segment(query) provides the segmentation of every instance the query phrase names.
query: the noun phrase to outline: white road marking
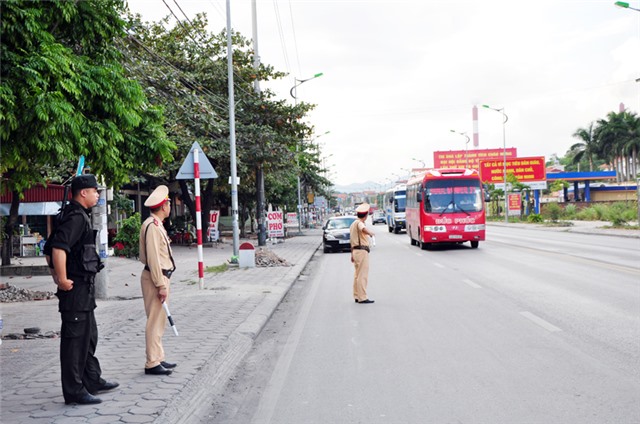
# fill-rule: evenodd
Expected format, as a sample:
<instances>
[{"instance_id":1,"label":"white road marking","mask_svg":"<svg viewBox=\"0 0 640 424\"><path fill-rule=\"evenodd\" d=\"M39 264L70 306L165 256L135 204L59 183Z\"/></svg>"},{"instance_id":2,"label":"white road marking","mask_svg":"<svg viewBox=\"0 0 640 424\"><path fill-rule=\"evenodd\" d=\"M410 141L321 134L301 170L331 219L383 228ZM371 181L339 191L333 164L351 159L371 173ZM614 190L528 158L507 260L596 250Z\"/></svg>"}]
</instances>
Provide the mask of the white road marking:
<instances>
[{"instance_id":1,"label":"white road marking","mask_svg":"<svg viewBox=\"0 0 640 424\"><path fill-rule=\"evenodd\" d=\"M463 282L473 288L480 289L483 287L469 279L464 279Z\"/></svg>"},{"instance_id":2,"label":"white road marking","mask_svg":"<svg viewBox=\"0 0 640 424\"><path fill-rule=\"evenodd\" d=\"M527 311L522 311L524 312L520 312L521 315L530 320L536 324L542 327L551 332L557 332L562 331L561 329L557 327L543 319Z\"/></svg>"},{"instance_id":3,"label":"white road marking","mask_svg":"<svg viewBox=\"0 0 640 424\"><path fill-rule=\"evenodd\" d=\"M445 266L439 263L435 262L434 263L434 264L436 267L443 268L444 270Z\"/></svg>"}]
</instances>

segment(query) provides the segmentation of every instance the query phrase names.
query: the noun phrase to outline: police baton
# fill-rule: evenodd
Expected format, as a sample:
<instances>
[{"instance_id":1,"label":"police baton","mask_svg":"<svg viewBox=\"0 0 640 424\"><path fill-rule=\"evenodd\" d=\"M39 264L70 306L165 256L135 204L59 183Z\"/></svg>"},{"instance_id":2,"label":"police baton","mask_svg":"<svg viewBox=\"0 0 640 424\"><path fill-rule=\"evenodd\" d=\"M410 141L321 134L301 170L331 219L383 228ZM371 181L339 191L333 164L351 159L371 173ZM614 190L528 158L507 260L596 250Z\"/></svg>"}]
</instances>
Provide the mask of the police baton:
<instances>
[{"instance_id":1,"label":"police baton","mask_svg":"<svg viewBox=\"0 0 640 424\"><path fill-rule=\"evenodd\" d=\"M168 306L166 302L163 302L162 304L167 316L169 322L172 328L175 335L178 336L179 334L169 310Z\"/></svg>"}]
</instances>

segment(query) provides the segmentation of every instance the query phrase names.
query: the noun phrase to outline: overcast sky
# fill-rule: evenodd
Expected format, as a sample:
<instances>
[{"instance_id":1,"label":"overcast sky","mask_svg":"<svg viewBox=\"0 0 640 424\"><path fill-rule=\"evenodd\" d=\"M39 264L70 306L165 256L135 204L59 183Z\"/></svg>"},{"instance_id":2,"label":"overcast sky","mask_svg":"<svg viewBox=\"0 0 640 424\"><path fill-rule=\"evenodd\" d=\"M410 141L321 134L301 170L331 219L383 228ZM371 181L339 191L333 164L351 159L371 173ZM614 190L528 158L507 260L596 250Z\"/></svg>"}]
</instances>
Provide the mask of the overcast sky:
<instances>
[{"instance_id":1,"label":"overcast sky","mask_svg":"<svg viewBox=\"0 0 640 424\"><path fill-rule=\"evenodd\" d=\"M370 181L385 185L412 167L433 166L433 151L464 150L466 138L452 130L473 136L472 106L479 105L479 149L503 148L502 116L497 112L482 108L482 104L504 109L509 118L506 127L506 147L517 147L518 157L563 155L577 140L572 137L575 130L618 110L621 102L630 111L640 113L640 57L640 12L616 7L613 0L500 1L496 0L453 1L413 0L257 0L258 42L261 61L291 74L285 82L268 86L282 97L293 101L289 94L295 78L306 79L321 71L324 75L297 86L297 99L318 105L309 117L323 150L333 183L340 185ZM198 12L207 12L212 31L217 32L226 26L226 0L164 0L181 17L176 1L190 18ZM231 0L231 16L233 29L251 39L251 0ZM171 13L161 0L129 0L131 11L142 14L145 20L157 20ZM630 1L631 6L640 9L640 1Z\"/></svg>"}]
</instances>

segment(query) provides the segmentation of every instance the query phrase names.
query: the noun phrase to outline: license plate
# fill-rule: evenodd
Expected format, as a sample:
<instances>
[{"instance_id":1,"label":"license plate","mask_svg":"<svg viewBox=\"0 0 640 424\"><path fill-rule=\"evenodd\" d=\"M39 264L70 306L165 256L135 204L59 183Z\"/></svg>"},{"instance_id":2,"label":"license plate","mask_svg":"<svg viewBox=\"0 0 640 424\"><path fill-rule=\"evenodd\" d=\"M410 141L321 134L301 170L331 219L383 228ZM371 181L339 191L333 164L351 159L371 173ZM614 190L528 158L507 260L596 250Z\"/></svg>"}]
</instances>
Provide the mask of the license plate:
<instances>
[{"instance_id":1,"label":"license plate","mask_svg":"<svg viewBox=\"0 0 640 424\"><path fill-rule=\"evenodd\" d=\"M460 235L450 235L449 238L452 239L462 239L462 236Z\"/></svg>"},{"instance_id":2,"label":"license plate","mask_svg":"<svg viewBox=\"0 0 640 424\"><path fill-rule=\"evenodd\" d=\"M346 244L350 243L350 240L340 240L339 243L342 244Z\"/></svg>"}]
</instances>

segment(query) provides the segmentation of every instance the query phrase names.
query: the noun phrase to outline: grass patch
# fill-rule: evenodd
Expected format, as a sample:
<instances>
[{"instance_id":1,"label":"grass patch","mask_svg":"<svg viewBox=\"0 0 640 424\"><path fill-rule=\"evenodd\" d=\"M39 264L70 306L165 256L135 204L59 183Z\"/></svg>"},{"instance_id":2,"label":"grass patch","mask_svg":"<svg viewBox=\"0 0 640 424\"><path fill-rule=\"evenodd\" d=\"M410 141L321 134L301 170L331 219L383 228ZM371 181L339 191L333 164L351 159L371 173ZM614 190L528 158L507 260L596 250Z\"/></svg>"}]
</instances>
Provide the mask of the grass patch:
<instances>
[{"instance_id":1,"label":"grass patch","mask_svg":"<svg viewBox=\"0 0 640 424\"><path fill-rule=\"evenodd\" d=\"M208 273L219 273L227 271L229 267L227 263L225 263L215 266L210 266L205 268L204 271Z\"/></svg>"}]
</instances>

